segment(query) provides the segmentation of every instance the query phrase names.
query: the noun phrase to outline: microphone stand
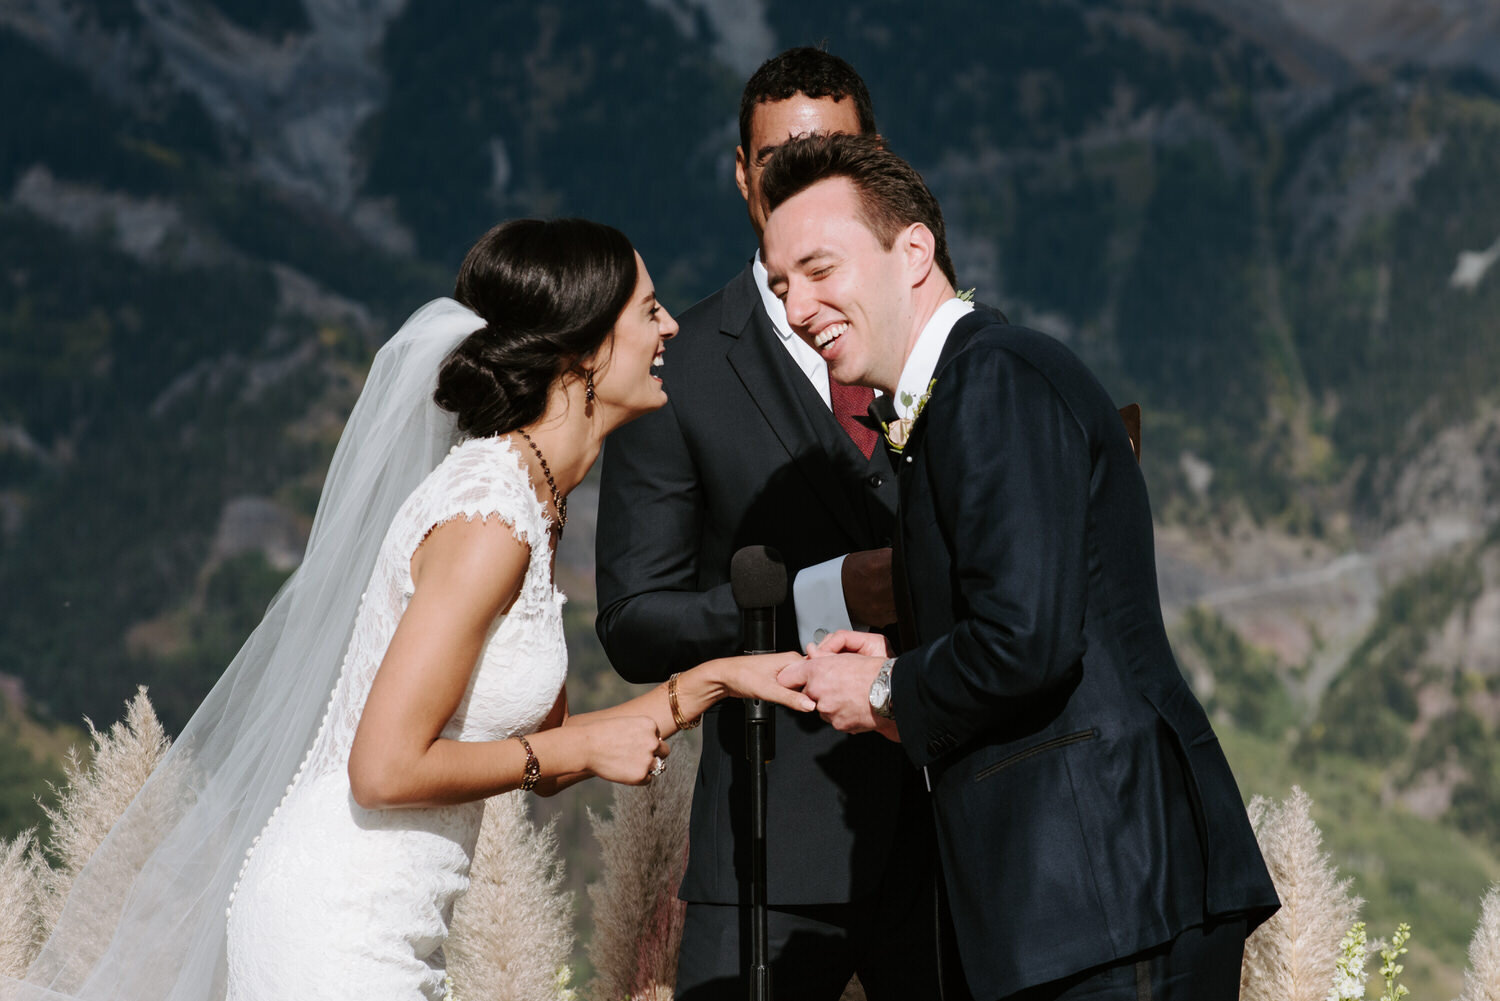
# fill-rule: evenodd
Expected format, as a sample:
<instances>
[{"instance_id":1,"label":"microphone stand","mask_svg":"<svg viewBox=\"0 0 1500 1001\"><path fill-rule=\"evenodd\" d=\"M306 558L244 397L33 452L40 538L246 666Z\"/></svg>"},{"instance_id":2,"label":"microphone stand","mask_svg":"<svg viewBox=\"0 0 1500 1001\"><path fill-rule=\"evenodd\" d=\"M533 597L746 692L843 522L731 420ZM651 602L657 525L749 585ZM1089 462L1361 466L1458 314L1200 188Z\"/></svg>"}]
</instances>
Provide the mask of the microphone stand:
<instances>
[{"instance_id":1,"label":"microphone stand","mask_svg":"<svg viewBox=\"0 0 1500 1001\"><path fill-rule=\"evenodd\" d=\"M750 771L752 849L751 854L751 947L752 960L748 996L751 1001L771 1001L771 977L769 965L767 890L767 804L768 800L767 765L775 757L774 722L771 703L758 699L746 699L744 703L745 745ZM774 635L774 608L744 610L748 625L751 616L764 615L768 621L768 627ZM752 636L762 631L756 630L747 638L745 654L774 652L774 643L765 644L766 649L757 648Z\"/></svg>"},{"instance_id":2,"label":"microphone stand","mask_svg":"<svg viewBox=\"0 0 1500 1001\"><path fill-rule=\"evenodd\" d=\"M751 960L748 994L750 1001L771 1001L772 994L769 958L767 864L768 763L775 757L773 705L757 698L744 700L745 752L750 766L751 874ZM775 653L775 609L786 600L787 573L779 553L767 546L748 546L737 551L731 561L731 584L735 602L741 612L742 650L747 654Z\"/></svg>"}]
</instances>

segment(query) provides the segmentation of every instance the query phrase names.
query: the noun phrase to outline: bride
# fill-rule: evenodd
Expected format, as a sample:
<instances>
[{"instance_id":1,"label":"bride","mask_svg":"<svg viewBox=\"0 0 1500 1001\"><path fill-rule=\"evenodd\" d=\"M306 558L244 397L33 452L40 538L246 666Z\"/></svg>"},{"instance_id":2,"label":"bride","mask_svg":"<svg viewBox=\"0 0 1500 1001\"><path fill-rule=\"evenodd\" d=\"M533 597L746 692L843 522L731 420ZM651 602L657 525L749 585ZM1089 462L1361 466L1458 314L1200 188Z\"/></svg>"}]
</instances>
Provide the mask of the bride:
<instances>
[{"instance_id":1,"label":"bride","mask_svg":"<svg viewBox=\"0 0 1500 1001\"><path fill-rule=\"evenodd\" d=\"M567 522L567 494L584 478L609 430L666 402L655 368L678 325L657 302L646 267L622 233L592 222L519 220L499 225L472 247L460 270L453 299L423 306L380 352L335 453L302 564L145 787L77 879L52 937L22 983L0 984L0 998L232 999L257 1001L291 997L435 1000L445 994L441 951L455 899L464 889L486 797L517 788L548 794L589 776L640 785L661 771L671 750L663 740L725 695L760 697L806 711L812 701L773 680L789 654L710 661L627 703L596 713L569 716L560 596L552 582L553 550Z\"/></svg>"}]
</instances>

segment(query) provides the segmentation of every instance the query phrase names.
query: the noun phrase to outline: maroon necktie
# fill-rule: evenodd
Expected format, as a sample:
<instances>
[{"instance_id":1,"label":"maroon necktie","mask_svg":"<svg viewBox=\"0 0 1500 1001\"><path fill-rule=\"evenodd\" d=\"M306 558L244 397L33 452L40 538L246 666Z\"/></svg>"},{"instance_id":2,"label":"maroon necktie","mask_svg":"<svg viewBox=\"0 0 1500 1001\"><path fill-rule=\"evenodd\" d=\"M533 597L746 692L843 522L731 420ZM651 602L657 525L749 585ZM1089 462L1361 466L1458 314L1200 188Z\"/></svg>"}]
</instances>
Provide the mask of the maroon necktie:
<instances>
[{"instance_id":1,"label":"maroon necktie","mask_svg":"<svg viewBox=\"0 0 1500 1001\"><path fill-rule=\"evenodd\" d=\"M840 384L830 379L829 383L832 412L840 425L867 459L871 457L879 436L877 431L856 418L865 418L874 396L873 390L866 387Z\"/></svg>"}]
</instances>

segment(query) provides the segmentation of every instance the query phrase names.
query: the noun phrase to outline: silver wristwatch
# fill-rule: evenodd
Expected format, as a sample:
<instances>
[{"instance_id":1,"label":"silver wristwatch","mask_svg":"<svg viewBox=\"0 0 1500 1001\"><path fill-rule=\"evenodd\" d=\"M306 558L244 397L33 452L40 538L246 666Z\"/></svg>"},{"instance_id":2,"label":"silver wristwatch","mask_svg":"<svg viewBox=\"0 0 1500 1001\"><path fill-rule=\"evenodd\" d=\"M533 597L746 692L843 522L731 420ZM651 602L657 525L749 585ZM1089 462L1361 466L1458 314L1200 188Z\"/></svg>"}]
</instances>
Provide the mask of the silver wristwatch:
<instances>
[{"instance_id":1,"label":"silver wristwatch","mask_svg":"<svg viewBox=\"0 0 1500 1001\"><path fill-rule=\"evenodd\" d=\"M877 717L894 720L894 711L892 695L892 669L895 662L895 657L884 660L870 688L868 698L872 710Z\"/></svg>"}]
</instances>

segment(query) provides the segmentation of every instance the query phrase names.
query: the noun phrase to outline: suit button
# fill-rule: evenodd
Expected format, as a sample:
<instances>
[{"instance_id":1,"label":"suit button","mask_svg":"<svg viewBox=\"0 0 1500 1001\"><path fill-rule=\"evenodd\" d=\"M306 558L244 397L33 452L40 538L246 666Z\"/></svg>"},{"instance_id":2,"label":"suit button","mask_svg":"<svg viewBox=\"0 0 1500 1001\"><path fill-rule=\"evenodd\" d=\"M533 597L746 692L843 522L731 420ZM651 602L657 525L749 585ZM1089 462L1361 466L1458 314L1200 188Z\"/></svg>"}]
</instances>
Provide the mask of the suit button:
<instances>
[{"instance_id":1,"label":"suit button","mask_svg":"<svg viewBox=\"0 0 1500 1001\"><path fill-rule=\"evenodd\" d=\"M866 481L869 487L874 488L878 488L883 484L884 479L880 473L873 473L868 476Z\"/></svg>"}]
</instances>

